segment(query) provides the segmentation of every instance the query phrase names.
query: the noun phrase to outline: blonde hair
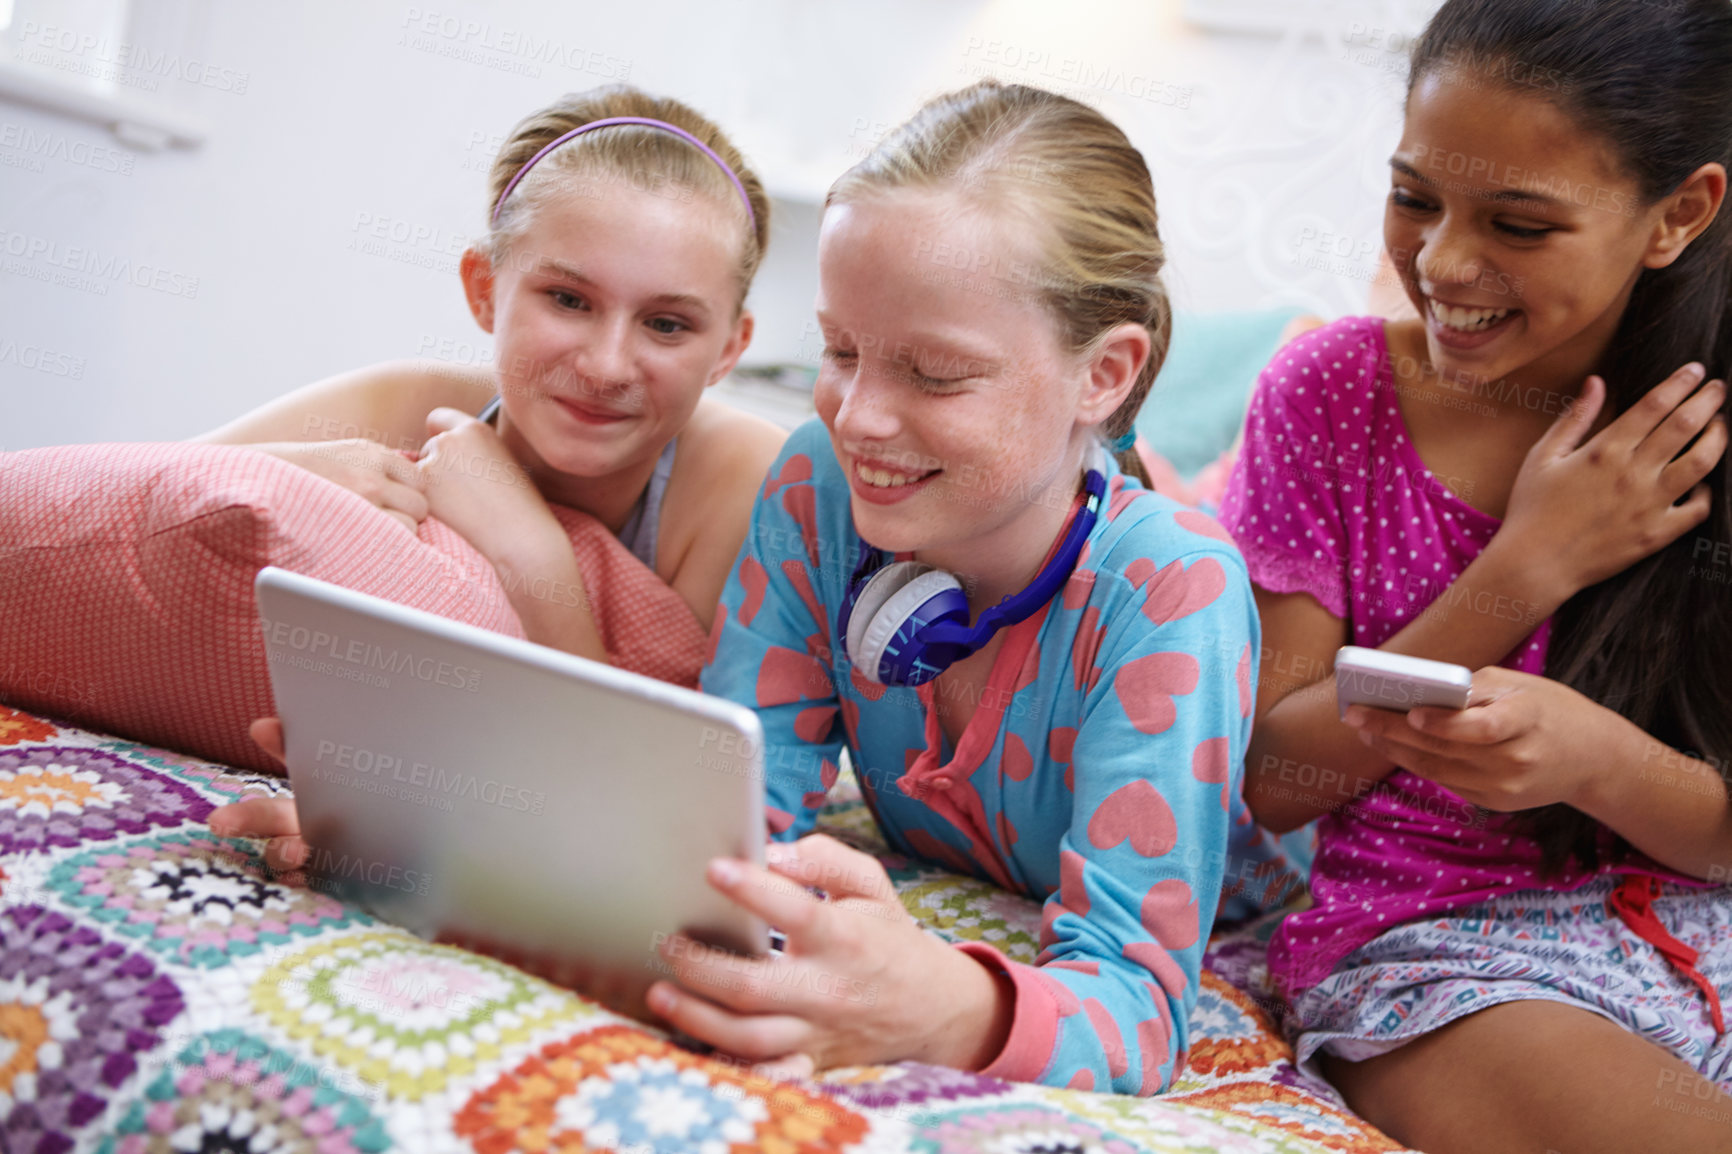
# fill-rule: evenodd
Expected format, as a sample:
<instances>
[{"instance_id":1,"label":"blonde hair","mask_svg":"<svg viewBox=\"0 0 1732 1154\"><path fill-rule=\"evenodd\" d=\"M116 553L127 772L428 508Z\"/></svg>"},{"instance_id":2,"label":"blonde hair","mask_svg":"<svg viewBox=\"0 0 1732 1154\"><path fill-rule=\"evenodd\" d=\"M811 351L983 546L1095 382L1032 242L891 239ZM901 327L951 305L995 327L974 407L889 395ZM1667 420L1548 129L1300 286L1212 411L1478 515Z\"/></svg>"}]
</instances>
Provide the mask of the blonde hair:
<instances>
[{"instance_id":1,"label":"blonde hair","mask_svg":"<svg viewBox=\"0 0 1732 1154\"><path fill-rule=\"evenodd\" d=\"M831 204L892 189L951 189L991 207L1019 212L1031 223L1040 251L1039 268L1023 279L1059 323L1061 335L1072 354L1088 355L1110 329L1128 322L1144 326L1151 339L1151 352L1127 397L1100 427L1108 444L1131 430L1170 345L1173 312L1160 274L1165 262L1151 177L1142 157L1119 128L1086 104L1037 88L985 79L967 88L932 99L833 184L824 203ZM1134 448L1115 454L1122 470L1154 488Z\"/></svg>"},{"instance_id":2,"label":"blonde hair","mask_svg":"<svg viewBox=\"0 0 1732 1154\"><path fill-rule=\"evenodd\" d=\"M609 85L565 96L518 122L501 148L489 172L488 228L484 250L495 266L501 265L539 207L560 194L595 195L600 182L609 180L683 199L700 194L727 202L739 216L744 235L738 273L741 306L762 259L769 236L770 201L758 176L746 165L741 154L715 124L680 101L650 95L629 85ZM749 221L738 192L712 159L675 134L651 126L629 125L608 126L566 142L534 166L491 219L500 195L524 164L555 139L594 120L627 116L659 119L690 132L723 159L742 183L755 218Z\"/></svg>"}]
</instances>

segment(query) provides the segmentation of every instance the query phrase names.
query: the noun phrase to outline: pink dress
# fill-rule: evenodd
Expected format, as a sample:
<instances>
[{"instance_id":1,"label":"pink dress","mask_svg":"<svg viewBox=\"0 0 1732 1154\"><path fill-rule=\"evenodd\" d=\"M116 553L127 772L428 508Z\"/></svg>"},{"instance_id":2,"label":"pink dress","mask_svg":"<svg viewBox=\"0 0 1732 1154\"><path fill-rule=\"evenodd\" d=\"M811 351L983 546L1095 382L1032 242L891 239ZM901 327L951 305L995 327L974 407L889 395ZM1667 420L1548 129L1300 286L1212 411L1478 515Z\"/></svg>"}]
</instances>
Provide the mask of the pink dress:
<instances>
[{"instance_id":1,"label":"pink dress","mask_svg":"<svg viewBox=\"0 0 1732 1154\"><path fill-rule=\"evenodd\" d=\"M1249 408L1244 444L1219 515L1246 559L1253 583L1273 593L1308 593L1350 625L1352 644L1377 648L1426 609L1489 612L1532 626L1534 631L1500 664L1524 672L1543 675L1549 622L1539 620L1533 607L1489 591L1452 585L1494 535L1501 521L1471 506L1428 469L1411 444L1398 402L1381 318L1347 318L1302 336L1279 352L1262 374ZM1290 997L1318 983L1351 951L1399 925L1524 889L1572 890L1607 872L1646 874L1701 885L1626 849L1602 826L1601 868L1590 872L1571 865L1555 877L1542 876L1539 844L1512 828L1512 818L1476 807L1449 790L1398 768L1367 795L1321 818L1311 882L1314 906L1286 918L1270 945L1270 971ZM1315 766L1297 765L1276 770L1298 791L1328 791Z\"/></svg>"}]
</instances>

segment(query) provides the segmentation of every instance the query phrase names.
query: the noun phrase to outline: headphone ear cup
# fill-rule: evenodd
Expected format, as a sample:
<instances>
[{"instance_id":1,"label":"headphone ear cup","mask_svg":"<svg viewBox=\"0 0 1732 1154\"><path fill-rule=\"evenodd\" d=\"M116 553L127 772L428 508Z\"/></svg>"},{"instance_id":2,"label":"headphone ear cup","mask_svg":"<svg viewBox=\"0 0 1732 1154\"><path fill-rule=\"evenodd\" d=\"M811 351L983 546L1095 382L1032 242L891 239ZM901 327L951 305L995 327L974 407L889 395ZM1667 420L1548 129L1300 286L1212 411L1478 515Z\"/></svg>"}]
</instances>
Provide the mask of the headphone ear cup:
<instances>
[{"instance_id":1,"label":"headphone ear cup","mask_svg":"<svg viewBox=\"0 0 1732 1154\"><path fill-rule=\"evenodd\" d=\"M917 632L910 637L903 634L917 618L922 626L946 619L968 621L969 609L966 596L956 578L946 571L919 564L919 572L899 582L871 616L863 614L858 647L850 639L850 652L859 671L873 683L918 684L912 676L922 662L924 646ZM900 635L904 642L891 659L893 667L889 679L879 676L888 650ZM856 631L851 621L850 635Z\"/></svg>"},{"instance_id":2,"label":"headphone ear cup","mask_svg":"<svg viewBox=\"0 0 1732 1154\"><path fill-rule=\"evenodd\" d=\"M850 612L845 643L847 653L861 671L876 683L877 661L875 657L869 666L862 655L867 632L879 612L895 593L922 574L931 571L933 567L914 561L898 561L876 570L861 583Z\"/></svg>"}]
</instances>

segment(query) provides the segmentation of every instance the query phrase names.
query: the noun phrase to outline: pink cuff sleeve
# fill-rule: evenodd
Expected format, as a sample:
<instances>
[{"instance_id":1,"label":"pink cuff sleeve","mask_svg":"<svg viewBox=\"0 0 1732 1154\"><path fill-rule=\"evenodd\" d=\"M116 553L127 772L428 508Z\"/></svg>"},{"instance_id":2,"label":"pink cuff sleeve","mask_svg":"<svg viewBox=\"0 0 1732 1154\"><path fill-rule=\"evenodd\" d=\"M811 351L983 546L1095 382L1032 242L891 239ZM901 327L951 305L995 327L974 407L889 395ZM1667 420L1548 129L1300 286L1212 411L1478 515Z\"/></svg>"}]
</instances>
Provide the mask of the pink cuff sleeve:
<instances>
[{"instance_id":1,"label":"pink cuff sleeve","mask_svg":"<svg viewBox=\"0 0 1732 1154\"><path fill-rule=\"evenodd\" d=\"M1047 984L1040 979L1036 968L1008 960L997 949L983 942L958 943L956 947L990 969L1001 971L1009 977L1016 991L1012 1024L1003 1048L990 1064L977 1072L986 1076L1016 1082L1037 1083L1050 1063L1055 1046L1061 1012Z\"/></svg>"},{"instance_id":2,"label":"pink cuff sleeve","mask_svg":"<svg viewBox=\"0 0 1732 1154\"><path fill-rule=\"evenodd\" d=\"M1254 584L1272 593L1308 593L1333 615L1345 621L1349 619L1349 588L1338 563L1329 559L1308 558L1273 547L1261 547L1252 542L1248 534L1240 534L1235 540L1245 560L1249 576Z\"/></svg>"}]
</instances>

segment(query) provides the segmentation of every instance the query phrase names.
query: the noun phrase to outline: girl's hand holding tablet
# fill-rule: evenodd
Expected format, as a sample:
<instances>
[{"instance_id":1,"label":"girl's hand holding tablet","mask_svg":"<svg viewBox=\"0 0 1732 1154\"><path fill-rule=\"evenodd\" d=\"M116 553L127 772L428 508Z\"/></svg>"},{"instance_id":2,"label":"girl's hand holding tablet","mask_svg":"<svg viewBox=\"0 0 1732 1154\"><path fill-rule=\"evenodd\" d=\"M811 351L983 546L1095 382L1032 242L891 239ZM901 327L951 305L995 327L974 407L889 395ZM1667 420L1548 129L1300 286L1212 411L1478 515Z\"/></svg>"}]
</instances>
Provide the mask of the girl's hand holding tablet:
<instances>
[{"instance_id":1,"label":"girl's hand holding tablet","mask_svg":"<svg viewBox=\"0 0 1732 1154\"><path fill-rule=\"evenodd\" d=\"M218 836L268 839L264 854L265 865L276 875L275 880L290 885L305 885L306 879L301 870L309 855L309 848L301 836L297 811L292 798L252 798L219 807L211 813L208 822L212 832ZM280 764L286 760L281 720L275 717L256 719L249 727L249 734L260 747Z\"/></svg>"},{"instance_id":2,"label":"girl's hand holding tablet","mask_svg":"<svg viewBox=\"0 0 1732 1154\"><path fill-rule=\"evenodd\" d=\"M678 934L660 946L676 982L660 981L648 991L649 1007L680 1031L784 1076L813 1070L906 1058L972 1070L985 1065L1004 1043L1013 1002L1009 982L920 928L902 905L885 870L875 858L818 833L792 844L774 843L767 848L768 869L732 859L717 859L710 867L709 883L786 934L786 951L756 960L712 949ZM811 886L823 888L827 898L814 896Z\"/></svg>"}]
</instances>

